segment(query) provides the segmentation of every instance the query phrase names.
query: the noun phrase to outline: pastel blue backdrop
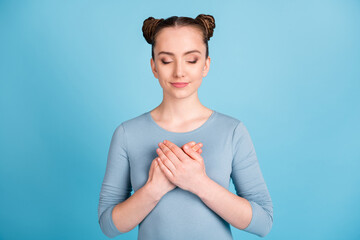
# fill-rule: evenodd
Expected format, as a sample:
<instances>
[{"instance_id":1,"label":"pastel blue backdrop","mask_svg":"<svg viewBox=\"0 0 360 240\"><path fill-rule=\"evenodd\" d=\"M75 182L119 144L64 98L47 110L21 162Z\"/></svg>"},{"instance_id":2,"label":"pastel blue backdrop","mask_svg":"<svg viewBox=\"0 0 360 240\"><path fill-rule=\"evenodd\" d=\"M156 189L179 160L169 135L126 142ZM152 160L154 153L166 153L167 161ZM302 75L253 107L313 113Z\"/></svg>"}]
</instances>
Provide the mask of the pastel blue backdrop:
<instances>
[{"instance_id":1,"label":"pastel blue backdrop","mask_svg":"<svg viewBox=\"0 0 360 240\"><path fill-rule=\"evenodd\" d=\"M360 0L277 1L131 1L2 1L0 5L0 197L1 204L0 225L0 239L107 239L98 225L97 209L101 185L105 171L108 150L113 131L121 122L139 115L157 106L162 101L162 89L150 70L151 47L142 36L142 23L147 17L166 18L174 15L195 17L201 13L214 15L216 22L214 35L209 42L211 67L199 90L200 99L205 106L235 117L243 121L247 127L254 143L260 165L274 204L274 225L266 239L359 239L360 207L360 155L359 151L360 119ZM234 239L258 239L258 237L232 227ZM116 239L137 239L137 227Z\"/></svg>"}]
</instances>

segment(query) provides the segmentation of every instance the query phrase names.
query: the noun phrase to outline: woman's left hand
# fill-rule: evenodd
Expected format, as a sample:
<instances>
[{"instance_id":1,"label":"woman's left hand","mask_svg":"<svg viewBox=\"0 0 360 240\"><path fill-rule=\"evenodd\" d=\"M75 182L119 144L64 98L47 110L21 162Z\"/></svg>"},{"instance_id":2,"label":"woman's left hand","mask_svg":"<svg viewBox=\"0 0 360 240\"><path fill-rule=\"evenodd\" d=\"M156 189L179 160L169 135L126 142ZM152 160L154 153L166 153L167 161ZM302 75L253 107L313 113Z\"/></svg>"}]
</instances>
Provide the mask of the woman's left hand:
<instances>
[{"instance_id":1,"label":"woman's left hand","mask_svg":"<svg viewBox=\"0 0 360 240\"><path fill-rule=\"evenodd\" d=\"M207 176L203 159L201 155L195 151L190 147L186 145L184 147L184 151L175 144L169 141L170 140L165 140L164 143L159 143L159 149L157 152L160 158L159 164L161 169L167 178L175 185L183 189L194 193L196 192L196 188L199 184L199 182L203 181Z\"/></svg>"}]
</instances>

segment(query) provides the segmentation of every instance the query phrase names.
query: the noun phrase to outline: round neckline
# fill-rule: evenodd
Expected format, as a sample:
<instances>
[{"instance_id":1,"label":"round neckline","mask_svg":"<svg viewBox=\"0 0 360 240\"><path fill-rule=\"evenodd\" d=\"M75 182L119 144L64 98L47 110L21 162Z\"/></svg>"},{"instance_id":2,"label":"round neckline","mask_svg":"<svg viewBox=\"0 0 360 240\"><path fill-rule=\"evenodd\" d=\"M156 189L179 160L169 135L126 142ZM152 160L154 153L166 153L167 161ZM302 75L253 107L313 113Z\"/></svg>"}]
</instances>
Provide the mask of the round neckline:
<instances>
[{"instance_id":1,"label":"round neckline","mask_svg":"<svg viewBox=\"0 0 360 240\"><path fill-rule=\"evenodd\" d=\"M159 125L156 122L152 117L150 113L152 111L148 111L146 114L148 118L153 124L157 128L164 132L168 133L169 134L182 135L194 133L201 130L202 129L208 125L215 116L217 112L215 110L211 110L213 111L211 115L208 118L202 125L197 128L187 132L175 132L169 131L163 128Z\"/></svg>"}]
</instances>

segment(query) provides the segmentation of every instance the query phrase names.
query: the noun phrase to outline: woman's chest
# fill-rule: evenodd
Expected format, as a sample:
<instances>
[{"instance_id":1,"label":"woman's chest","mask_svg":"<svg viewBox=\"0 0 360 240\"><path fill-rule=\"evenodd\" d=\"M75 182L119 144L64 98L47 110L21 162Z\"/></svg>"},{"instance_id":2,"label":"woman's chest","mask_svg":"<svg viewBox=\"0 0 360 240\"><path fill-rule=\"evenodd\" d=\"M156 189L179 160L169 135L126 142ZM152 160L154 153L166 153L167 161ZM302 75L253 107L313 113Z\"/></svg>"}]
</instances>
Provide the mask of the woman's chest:
<instances>
[{"instance_id":1,"label":"woman's chest","mask_svg":"<svg viewBox=\"0 0 360 240\"><path fill-rule=\"evenodd\" d=\"M216 138L196 137L188 138L184 137L179 139L177 138L172 138L168 136L160 136L157 138L147 139L143 139L135 145L131 144L128 150L130 169L130 177L132 186L135 192L147 182L152 161L159 156L156 152L159 143L166 139L174 143L182 150L181 147L185 144L191 141L200 142L203 144L201 155L203 159L207 176L227 189L229 187L232 161L232 139L224 135L219 134Z\"/></svg>"}]
</instances>

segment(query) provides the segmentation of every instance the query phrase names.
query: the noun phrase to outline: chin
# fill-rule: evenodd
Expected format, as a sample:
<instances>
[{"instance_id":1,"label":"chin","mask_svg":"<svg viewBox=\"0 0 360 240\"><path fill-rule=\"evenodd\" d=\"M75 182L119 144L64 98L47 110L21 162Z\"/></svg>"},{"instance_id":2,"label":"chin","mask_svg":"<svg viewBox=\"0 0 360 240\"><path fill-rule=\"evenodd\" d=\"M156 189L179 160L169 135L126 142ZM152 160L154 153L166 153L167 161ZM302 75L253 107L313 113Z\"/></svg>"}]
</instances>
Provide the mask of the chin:
<instances>
[{"instance_id":1,"label":"chin","mask_svg":"<svg viewBox=\"0 0 360 240\"><path fill-rule=\"evenodd\" d=\"M189 90L188 88L187 92L185 89L176 89L169 92L168 91L168 95L170 95L174 98L179 99L184 99L190 97L198 91L193 89Z\"/></svg>"}]
</instances>

